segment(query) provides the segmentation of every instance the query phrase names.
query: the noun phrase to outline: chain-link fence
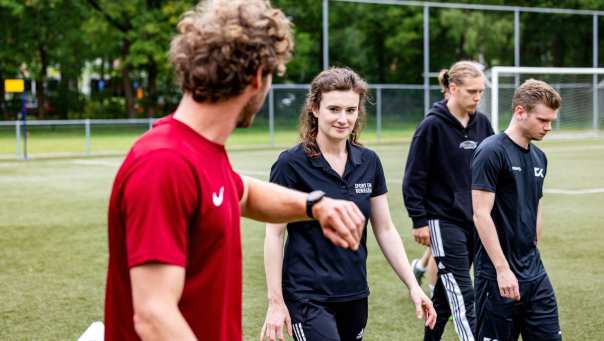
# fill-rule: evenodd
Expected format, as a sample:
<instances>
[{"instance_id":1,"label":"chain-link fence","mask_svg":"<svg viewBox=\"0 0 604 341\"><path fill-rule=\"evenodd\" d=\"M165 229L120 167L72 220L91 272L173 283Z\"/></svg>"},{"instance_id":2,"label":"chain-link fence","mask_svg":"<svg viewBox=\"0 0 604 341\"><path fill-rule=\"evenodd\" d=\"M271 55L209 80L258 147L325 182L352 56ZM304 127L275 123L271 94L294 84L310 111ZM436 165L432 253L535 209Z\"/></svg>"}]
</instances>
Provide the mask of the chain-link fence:
<instances>
[{"instance_id":1,"label":"chain-link fence","mask_svg":"<svg viewBox=\"0 0 604 341\"><path fill-rule=\"evenodd\" d=\"M152 126L154 119L124 119L118 120L74 120L28 121L26 127L21 121L10 121L0 122L0 159L45 156L123 154L139 136ZM424 116L424 86L413 84L371 84L366 108L367 114L364 130L361 135L361 142L370 143L399 142L409 139L417 125ZM232 148L290 146L298 141L298 121L308 90L308 85L296 84L274 84L252 127L247 129L237 129L229 139L227 145ZM563 99L558 121L554 122L554 131L593 131L593 88L590 75L563 76L547 75L526 75L518 78L518 83L530 76L546 80L559 91ZM502 75L498 84L499 129L506 127L511 117L511 99L517 83L515 76ZM492 89L489 82L478 109L490 117ZM430 104L443 98L438 86L430 85ZM604 103L604 91L598 91L599 103ZM599 115L599 127L604 126L604 112Z\"/></svg>"}]
</instances>

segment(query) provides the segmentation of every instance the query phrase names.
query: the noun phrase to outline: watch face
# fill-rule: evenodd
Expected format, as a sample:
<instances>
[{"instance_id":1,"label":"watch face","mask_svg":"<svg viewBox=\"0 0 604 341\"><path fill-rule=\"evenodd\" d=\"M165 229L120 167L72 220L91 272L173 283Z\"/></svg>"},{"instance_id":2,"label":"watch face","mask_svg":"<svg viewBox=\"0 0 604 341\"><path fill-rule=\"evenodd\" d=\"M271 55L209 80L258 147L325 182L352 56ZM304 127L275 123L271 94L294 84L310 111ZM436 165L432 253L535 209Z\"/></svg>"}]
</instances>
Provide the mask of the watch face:
<instances>
[{"instance_id":1,"label":"watch face","mask_svg":"<svg viewBox=\"0 0 604 341\"><path fill-rule=\"evenodd\" d=\"M325 195L326 194L322 191L317 190L317 191L310 192L308 196L308 201L313 202L317 201Z\"/></svg>"}]
</instances>

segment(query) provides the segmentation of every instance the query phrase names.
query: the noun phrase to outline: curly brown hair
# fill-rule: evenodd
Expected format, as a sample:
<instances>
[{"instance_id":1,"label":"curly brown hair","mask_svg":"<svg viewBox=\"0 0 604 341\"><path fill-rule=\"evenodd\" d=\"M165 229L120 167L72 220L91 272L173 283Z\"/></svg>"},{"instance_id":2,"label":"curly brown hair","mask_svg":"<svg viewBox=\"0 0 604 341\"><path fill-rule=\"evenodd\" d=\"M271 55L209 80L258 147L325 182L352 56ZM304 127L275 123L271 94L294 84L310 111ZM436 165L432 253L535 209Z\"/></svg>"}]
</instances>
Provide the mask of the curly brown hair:
<instances>
[{"instance_id":1,"label":"curly brown hair","mask_svg":"<svg viewBox=\"0 0 604 341\"><path fill-rule=\"evenodd\" d=\"M178 33L171 42L169 58L174 67L182 91L190 93L197 102L216 102L239 95L250 83L257 71L261 68L264 76L275 73L282 75L291 56L294 45L291 30L291 23L279 9L273 8L267 0L210 0L201 2L192 10L185 13L177 26Z\"/></svg>"},{"instance_id":2,"label":"curly brown hair","mask_svg":"<svg viewBox=\"0 0 604 341\"><path fill-rule=\"evenodd\" d=\"M304 149L305 154L310 157L315 157L321 154L316 138L318 133L318 119L314 116L313 111L318 111L321 101L323 93L334 91L344 91L351 90L359 95L359 115L351 134L349 140L352 144L361 145L358 141L366 116L364 105L367 99L368 87L367 83L355 72L348 68L330 68L319 73L311 82L309 91L307 95L305 105L300 114L299 123L299 127L300 139Z\"/></svg>"}]
</instances>

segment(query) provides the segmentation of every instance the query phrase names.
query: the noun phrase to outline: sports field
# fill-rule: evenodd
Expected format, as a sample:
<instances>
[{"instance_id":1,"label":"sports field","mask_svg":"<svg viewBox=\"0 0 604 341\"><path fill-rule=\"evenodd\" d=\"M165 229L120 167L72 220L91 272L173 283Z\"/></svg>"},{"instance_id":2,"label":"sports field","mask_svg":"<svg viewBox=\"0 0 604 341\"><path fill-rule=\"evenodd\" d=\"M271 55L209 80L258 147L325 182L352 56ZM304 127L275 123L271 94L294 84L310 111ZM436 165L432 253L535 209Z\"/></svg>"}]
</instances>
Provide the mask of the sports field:
<instances>
[{"instance_id":1,"label":"sports field","mask_svg":"<svg viewBox=\"0 0 604 341\"><path fill-rule=\"evenodd\" d=\"M47 125L45 126L28 126L27 152L29 156L38 157L63 157L86 156L87 150L84 125ZM90 133L89 153L93 156L122 155L126 152L136 138L145 132L148 128L148 124L125 124L121 125L92 125ZM272 145L286 146L297 141L298 133L295 121L289 121L283 126L276 126L272 142L269 132L268 125L262 123L247 129L236 129L228 141L230 148L266 148ZM374 122L369 121L363 135L365 141L378 142L389 142L400 141L410 136L415 128L414 121L399 123L386 122L378 134ZM0 160L16 159L16 138L14 126L0 126ZM23 153L23 138L19 146L21 159Z\"/></svg>"},{"instance_id":2,"label":"sports field","mask_svg":"<svg viewBox=\"0 0 604 341\"><path fill-rule=\"evenodd\" d=\"M75 340L92 321L102 319L103 301L107 256L106 209L113 178L122 157L99 158L61 158L32 160L27 162L6 160L0 162L0 334L0 340ZM601 327L604 314L604 255L602 251L604 218L604 139L553 140L540 143L550 159L544 199L544 230L540 250L558 297L563 334L566 340L604 340L604 331ZM422 325L415 320L406 290L394 276L370 232L368 269L371 294L366 340L421 340ZM242 224L244 259L244 309L243 324L245 340L257 340L266 310L266 293L262 260L263 224L243 219ZM424 250L410 240L410 222L402 205L401 178L409 142L373 146L381 157L389 184L392 215L406 245L410 258L419 256ZM235 168L243 174L266 179L270 166L279 153L279 149L249 150L234 149L230 156ZM456 340L452 324L447 327L446 340ZM294 135L289 135L279 143L291 143Z\"/></svg>"}]
</instances>

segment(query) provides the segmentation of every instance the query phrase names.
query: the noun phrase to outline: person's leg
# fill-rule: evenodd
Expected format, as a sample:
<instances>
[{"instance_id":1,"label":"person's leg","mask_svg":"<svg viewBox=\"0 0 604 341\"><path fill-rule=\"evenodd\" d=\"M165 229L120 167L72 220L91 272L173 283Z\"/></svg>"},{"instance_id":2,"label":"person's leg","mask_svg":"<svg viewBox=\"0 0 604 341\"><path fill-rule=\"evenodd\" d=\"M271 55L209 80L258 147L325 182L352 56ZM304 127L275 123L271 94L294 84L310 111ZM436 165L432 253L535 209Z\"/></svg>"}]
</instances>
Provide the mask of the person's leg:
<instances>
[{"instance_id":1,"label":"person's leg","mask_svg":"<svg viewBox=\"0 0 604 341\"><path fill-rule=\"evenodd\" d=\"M432 296L435 288L438 277L438 270L434 258L431 256L429 259L426 275L428 282L428 286L430 290L430 296Z\"/></svg>"},{"instance_id":2,"label":"person's leg","mask_svg":"<svg viewBox=\"0 0 604 341\"><path fill-rule=\"evenodd\" d=\"M353 341L362 340L367 322L368 316L368 301L366 297L362 299L348 302L336 303L332 304L336 313L336 322L341 341Z\"/></svg>"},{"instance_id":3,"label":"person's leg","mask_svg":"<svg viewBox=\"0 0 604 341\"><path fill-rule=\"evenodd\" d=\"M317 302L301 302L285 301L292 321L292 327L294 340L299 341L318 341L322 340L331 341L340 341L340 338L336 322L335 313L329 306L329 304Z\"/></svg>"},{"instance_id":4,"label":"person's leg","mask_svg":"<svg viewBox=\"0 0 604 341\"><path fill-rule=\"evenodd\" d=\"M544 276L530 283L530 290L527 290L527 297L523 297L522 299L526 306L524 326L521 331L523 340L548 341L562 341L557 304L553 288L547 275Z\"/></svg>"},{"instance_id":5,"label":"person's leg","mask_svg":"<svg viewBox=\"0 0 604 341\"><path fill-rule=\"evenodd\" d=\"M514 308L516 303L513 300L500 297L497 281L476 277L475 280L476 302L477 328L476 332L477 340L489 340L508 341L517 340L518 336L518 331L514 322Z\"/></svg>"},{"instance_id":6,"label":"person's leg","mask_svg":"<svg viewBox=\"0 0 604 341\"><path fill-rule=\"evenodd\" d=\"M476 325L474 303L474 290L469 272L473 253L473 242L472 231L470 227L461 226L440 220L433 220L428 222L431 230L432 250L438 270L439 279L443 284L453 319L455 329L460 340L467 340L474 341L475 329Z\"/></svg>"},{"instance_id":7,"label":"person's leg","mask_svg":"<svg viewBox=\"0 0 604 341\"><path fill-rule=\"evenodd\" d=\"M437 279L431 299L435 310L437 314L437 320L433 329L425 327L424 332L424 341L436 341L441 340L445 327L451 315L451 311L449 305L446 292L442 282L440 278Z\"/></svg>"},{"instance_id":8,"label":"person's leg","mask_svg":"<svg viewBox=\"0 0 604 341\"><path fill-rule=\"evenodd\" d=\"M419 284L421 284L422 279L427 270L428 265L431 258L431 255L430 248L426 248L425 252L424 253L420 259L413 259L411 263L411 266L414 274Z\"/></svg>"}]
</instances>

